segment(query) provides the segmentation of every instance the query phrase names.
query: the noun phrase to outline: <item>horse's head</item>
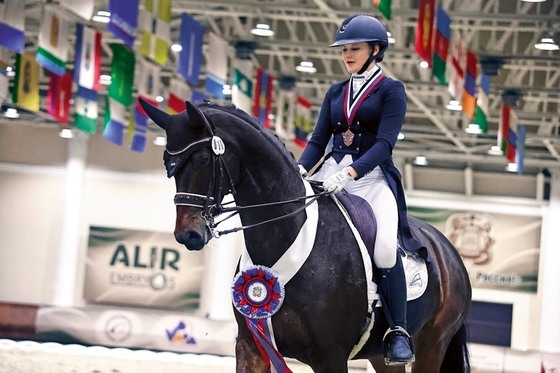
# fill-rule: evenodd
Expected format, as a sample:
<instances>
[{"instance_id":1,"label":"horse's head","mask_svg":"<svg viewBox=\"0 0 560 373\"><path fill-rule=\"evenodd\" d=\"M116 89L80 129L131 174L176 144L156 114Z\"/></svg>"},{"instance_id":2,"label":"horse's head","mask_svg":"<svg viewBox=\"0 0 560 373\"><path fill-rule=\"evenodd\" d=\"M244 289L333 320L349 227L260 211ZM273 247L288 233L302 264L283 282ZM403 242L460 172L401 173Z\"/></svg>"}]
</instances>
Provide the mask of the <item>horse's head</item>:
<instances>
[{"instance_id":1,"label":"horse's head","mask_svg":"<svg viewBox=\"0 0 560 373\"><path fill-rule=\"evenodd\" d=\"M223 140L216 135L215 127L208 117L197 107L187 101L187 111L174 115L170 115L145 101L140 98L140 103L148 115L157 125L166 131L167 143L164 153L164 161L168 177L174 177L176 185L176 194L174 199L177 211L176 224L174 234L177 241L185 246L190 250L201 250L212 237L211 228L213 217L221 201L223 195L228 193L238 172L238 166L233 161L228 165L224 155L225 147Z\"/></svg>"}]
</instances>

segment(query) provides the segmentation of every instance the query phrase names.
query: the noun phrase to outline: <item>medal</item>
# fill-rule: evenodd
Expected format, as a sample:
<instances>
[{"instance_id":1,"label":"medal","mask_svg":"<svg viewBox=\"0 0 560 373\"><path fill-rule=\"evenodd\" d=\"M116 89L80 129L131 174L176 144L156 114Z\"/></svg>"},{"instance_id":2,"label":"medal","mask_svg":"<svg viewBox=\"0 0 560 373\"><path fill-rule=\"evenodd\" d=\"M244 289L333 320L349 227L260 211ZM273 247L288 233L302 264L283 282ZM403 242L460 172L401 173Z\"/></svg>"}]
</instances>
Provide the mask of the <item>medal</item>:
<instances>
[{"instance_id":1,"label":"medal","mask_svg":"<svg viewBox=\"0 0 560 373\"><path fill-rule=\"evenodd\" d=\"M350 130L349 128L347 131L342 134L343 138L343 142L345 146L349 147L353 143L354 135Z\"/></svg>"}]
</instances>

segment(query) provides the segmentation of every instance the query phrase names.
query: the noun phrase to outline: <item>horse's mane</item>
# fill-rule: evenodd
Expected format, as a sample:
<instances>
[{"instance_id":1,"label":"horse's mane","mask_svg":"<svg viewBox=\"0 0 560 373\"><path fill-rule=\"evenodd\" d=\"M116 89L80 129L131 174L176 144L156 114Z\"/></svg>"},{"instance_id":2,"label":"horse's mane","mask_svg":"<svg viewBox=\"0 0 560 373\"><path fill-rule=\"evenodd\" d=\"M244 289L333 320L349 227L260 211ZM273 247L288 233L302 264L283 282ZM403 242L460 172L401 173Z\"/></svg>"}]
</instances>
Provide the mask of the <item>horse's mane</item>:
<instances>
[{"instance_id":1,"label":"horse's mane","mask_svg":"<svg viewBox=\"0 0 560 373\"><path fill-rule=\"evenodd\" d=\"M198 105L200 109L207 107L228 113L248 124L261 133L265 138L267 140L280 150L283 155L287 158L292 166L296 167L297 165L294 155L288 150L284 142L273 132L267 129L261 124L258 122L257 118L251 116L244 111L231 104L225 104L223 105L215 104L206 101Z\"/></svg>"}]
</instances>

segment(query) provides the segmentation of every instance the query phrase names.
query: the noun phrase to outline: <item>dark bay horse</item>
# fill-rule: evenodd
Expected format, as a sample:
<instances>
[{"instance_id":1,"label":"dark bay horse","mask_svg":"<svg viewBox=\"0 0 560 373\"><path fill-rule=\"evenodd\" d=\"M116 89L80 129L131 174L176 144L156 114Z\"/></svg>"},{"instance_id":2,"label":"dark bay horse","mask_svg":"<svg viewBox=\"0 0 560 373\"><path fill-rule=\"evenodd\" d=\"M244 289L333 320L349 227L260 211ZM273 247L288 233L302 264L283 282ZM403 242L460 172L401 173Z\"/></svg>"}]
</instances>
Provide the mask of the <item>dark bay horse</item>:
<instances>
[{"instance_id":1,"label":"dark bay horse","mask_svg":"<svg viewBox=\"0 0 560 373\"><path fill-rule=\"evenodd\" d=\"M256 266L272 267L287 250L310 215L305 211L306 191L294 158L281 141L247 114L230 105L223 106L206 103L196 106L187 101L187 110L177 115L169 115L145 102L141 102L151 119L166 131L167 143L164 160L169 177L174 176L176 184L176 215L175 238L190 250L201 250L216 233L214 221L232 211L239 214L246 244L246 251ZM283 303L271 319L274 326L273 338L281 356L294 358L308 365L317 373L343 373L348 371L347 362L362 333L368 313L367 289L363 259L356 240L342 214L330 197L320 196L315 199L318 207L318 221L312 249L302 266L285 285ZM410 218L411 230L426 247L431 261L427 263L428 283L426 291L420 298L408 302L408 324L416 350L416 360L412 366L413 373L461 373L470 371L465 320L470 307L471 289L467 273L460 257L450 242L435 228L417 219ZM235 348L238 373L266 373L271 369L246 320L237 307L235 315L238 326L238 337ZM377 307L373 313L374 324L368 339L352 359L368 359L378 372L404 372L404 367L386 367L383 360L382 339L388 325L383 312ZM226 193L233 193L236 207L229 208L220 203Z\"/></svg>"}]
</instances>

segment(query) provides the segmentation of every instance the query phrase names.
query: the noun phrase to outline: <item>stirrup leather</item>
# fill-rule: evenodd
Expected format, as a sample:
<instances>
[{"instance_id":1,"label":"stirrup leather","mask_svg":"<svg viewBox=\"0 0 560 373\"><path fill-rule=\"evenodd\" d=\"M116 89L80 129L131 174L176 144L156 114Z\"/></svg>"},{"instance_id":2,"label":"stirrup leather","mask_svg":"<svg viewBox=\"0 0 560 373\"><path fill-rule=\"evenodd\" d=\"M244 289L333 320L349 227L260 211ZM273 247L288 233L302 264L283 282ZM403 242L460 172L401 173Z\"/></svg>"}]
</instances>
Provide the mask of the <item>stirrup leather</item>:
<instances>
[{"instance_id":1,"label":"stirrup leather","mask_svg":"<svg viewBox=\"0 0 560 373\"><path fill-rule=\"evenodd\" d=\"M396 326L393 328L388 328L383 337L383 349L384 361L386 366L401 366L415 361L415 351L412 338L408 332L404 328L400 326ZM386 337L395 332L400 332L403 336L407 338L408 344L412 352L412 356L409 360L405 361L399 361L391 360L394 358L388 356L388 352L387 350L388 344L386 341Z\"/></svg>"}]
</instances>

